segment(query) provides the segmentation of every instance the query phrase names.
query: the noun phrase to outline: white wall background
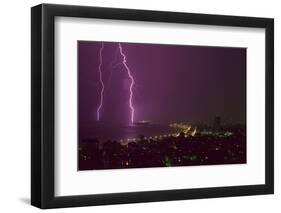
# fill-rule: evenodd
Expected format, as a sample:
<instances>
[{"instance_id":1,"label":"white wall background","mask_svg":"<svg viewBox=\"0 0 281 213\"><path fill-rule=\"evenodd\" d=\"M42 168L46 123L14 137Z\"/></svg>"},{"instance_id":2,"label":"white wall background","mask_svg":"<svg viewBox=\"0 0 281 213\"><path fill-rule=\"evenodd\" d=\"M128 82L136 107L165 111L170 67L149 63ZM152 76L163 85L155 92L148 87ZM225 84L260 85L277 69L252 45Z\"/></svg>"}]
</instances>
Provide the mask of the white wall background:
<instances>
[{"instance_id":1,"label":"white wall background","mask_svg":"<svg viewBox=\"0 0 281 213\"><path fill-rule=\"evenodd\" d=\"M39 212L40 210L29 205L30 189L30 7L43 2L35 0L23 1L21 0L1 1L0 22L1 29L0 38L0 140L1 145L0 154L1 173L0 178L0 212ZM278 71L281 67L280 61L281 49L280 41L281 35L281 3L277 0L252 1L248 0L234 0L230 1L220 0L197 0L193 1L183 0L143 0L139 1L125 0L120 1L112 0L105 1L101 0L61 0L53 1L45 0L44 3L70 4L77 4L93 6L118 7L139 9L162 10L202 13L234 15L269 17L275 18L275 133L275 195L255 196L230 198L208 199L151 203L118 205L50 210L50 212L91 212L95 211L102 212L147 212L151 211L160 212L222 212L278 212L281 207L281 146L279 142L281 138L281 113L281 75Z\"/></svg>"}]
</instances>

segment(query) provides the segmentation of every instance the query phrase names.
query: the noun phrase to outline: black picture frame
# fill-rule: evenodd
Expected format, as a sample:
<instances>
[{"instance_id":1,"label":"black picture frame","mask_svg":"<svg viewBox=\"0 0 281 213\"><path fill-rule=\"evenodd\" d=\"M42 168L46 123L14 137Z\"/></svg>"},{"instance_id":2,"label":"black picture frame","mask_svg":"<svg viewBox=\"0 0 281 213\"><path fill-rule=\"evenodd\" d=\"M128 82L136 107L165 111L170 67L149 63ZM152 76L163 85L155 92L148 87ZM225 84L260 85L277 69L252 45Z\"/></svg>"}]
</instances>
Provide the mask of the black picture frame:
<instances>
[{"instance_id":1,"label":"black picture frame","mask_svg":"<svg viewBox=\"0 0 281 213\"><path fill-rule=\"evenodd\" d=\"M86 206L97 205L131 203L206 198L268 194L274 193L274 20L270 18L263 18L217 15L185 13L139 10L119 9L95 7L58 5L48 4L42 4L31 8L31 113L31 204L42 209L52 208ZM191 24L264 28L266 33L265 64L266 101L265 168L265 184L257 185L231 186L207 188L154 191L102 194L64 196L56 197L54 193L55 185L54 145L55 125L55 110L54 59L54 21L57 16L109 19L154 22Z\"/></svg>"}]
</instances>

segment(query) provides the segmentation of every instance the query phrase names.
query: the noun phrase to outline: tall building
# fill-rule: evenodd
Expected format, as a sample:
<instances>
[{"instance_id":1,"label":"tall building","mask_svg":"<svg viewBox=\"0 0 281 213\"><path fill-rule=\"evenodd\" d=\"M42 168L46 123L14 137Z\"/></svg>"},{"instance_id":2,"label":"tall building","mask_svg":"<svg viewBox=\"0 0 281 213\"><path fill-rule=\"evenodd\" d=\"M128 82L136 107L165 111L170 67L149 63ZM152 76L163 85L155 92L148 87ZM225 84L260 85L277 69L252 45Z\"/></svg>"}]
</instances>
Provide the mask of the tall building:
<instances>
[{"instance_id":1,"label":"tall building","mask_svg":"<svg viewBox=\"0 0 281 213\"><path fill-rule=\"evenodd\" d=\"M221 130L221 117L220 116L216 116L214 122L214 127L213 125L214 130L218 131Z\"/></svg>"}]
</instances>

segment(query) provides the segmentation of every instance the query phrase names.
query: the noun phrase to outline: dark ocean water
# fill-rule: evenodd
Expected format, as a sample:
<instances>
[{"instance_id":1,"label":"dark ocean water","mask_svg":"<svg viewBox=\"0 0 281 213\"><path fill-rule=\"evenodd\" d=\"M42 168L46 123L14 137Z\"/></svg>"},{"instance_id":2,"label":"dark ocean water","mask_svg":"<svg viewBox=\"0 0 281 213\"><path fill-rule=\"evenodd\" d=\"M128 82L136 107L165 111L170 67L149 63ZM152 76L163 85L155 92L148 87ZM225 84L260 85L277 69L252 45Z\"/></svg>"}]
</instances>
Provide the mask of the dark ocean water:
<instances>
[{"instance_id":1,"label":"dark ocean water","mask_svg":"<svg viewBox=\"0 0 281 213\"><path fill-rule=\"evenodd\" d=\"M97 138L98 140L103 142L109 140L118 140L122 139L125 140L130 139L137 138L141 135L146 136L144 137L156 136L175 133L176 131L175 129L168 126L168 124L166 125L153 124L149 124L147 125L134 125L130 126L118 125L95 125L85 128L79 130L79 138L82 139Z\"/></svg>"}]
</instances>

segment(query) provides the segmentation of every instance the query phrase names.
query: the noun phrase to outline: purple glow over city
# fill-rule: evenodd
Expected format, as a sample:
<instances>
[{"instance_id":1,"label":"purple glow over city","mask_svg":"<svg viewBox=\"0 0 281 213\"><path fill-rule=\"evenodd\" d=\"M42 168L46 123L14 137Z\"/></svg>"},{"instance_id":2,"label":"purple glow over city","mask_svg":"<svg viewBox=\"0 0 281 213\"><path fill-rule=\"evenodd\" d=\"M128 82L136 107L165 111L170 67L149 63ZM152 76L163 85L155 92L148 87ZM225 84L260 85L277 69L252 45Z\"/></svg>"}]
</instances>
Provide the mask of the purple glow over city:
<instances>
[{"instance_id":1,"label":"purple glow over city","mask_svg":"<svg viewBox=\"0 0 281 213\"><path fill-rule=\"evenodd\" d=\"M180 45L148 44L95 41L78 41L78 88L79 170L102 169L137 168L156 167L246 163L246 48L216 47Z\"/></svg>"}]
</instances>

